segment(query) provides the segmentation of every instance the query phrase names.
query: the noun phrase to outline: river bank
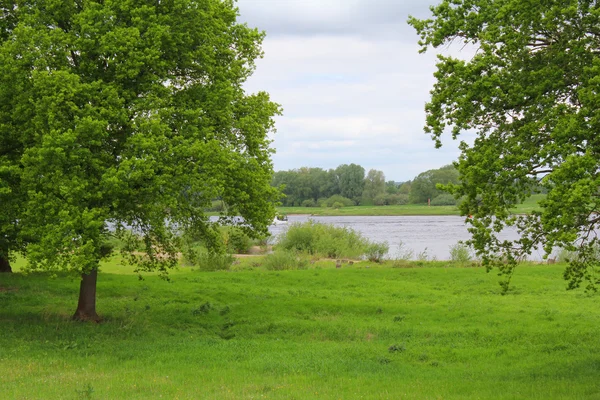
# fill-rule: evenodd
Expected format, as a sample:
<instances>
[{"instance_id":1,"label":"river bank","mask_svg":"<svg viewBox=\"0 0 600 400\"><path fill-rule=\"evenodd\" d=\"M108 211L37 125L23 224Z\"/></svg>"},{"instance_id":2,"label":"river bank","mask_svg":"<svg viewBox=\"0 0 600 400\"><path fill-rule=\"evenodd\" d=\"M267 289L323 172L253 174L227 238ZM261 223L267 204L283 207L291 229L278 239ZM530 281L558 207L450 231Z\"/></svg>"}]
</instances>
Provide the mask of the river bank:
<instances>
[{"instance_id":1,"label":"river bank","mask_svg":"<svg viewBox=\"0 0 600 400\"><path fill-rule=\"evenodd\" d=\"M407 205L375 206L356 206L336 208L326 207L278 207L277 210L280 214L291 215L335 216L444 216L459 216L460 212L457 206L429 206L425 204L411 204ZM539 209L539 202L546 196L537 194L532 196L523 203L513 209L514 214L526 214Z\"/></svg>"}]
</instances>

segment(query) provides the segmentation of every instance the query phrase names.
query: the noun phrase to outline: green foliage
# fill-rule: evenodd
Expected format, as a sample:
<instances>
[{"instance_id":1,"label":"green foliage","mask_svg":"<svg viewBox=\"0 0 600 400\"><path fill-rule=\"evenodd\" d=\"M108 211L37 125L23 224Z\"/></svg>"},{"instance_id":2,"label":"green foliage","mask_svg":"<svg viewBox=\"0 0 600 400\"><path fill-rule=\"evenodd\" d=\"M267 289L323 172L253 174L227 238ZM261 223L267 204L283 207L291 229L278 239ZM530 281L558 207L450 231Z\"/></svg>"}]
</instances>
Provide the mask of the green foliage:
<instances>
[{"instance_id":1,"label":"green foliage","mask_svg":"<svg viewBox=\"0 0 600 400\"><path fill-rule=\"evenodd\" d=\"M401 183L398 183L394 181L387 181L385 185L385 190L387 194L397 194L400 186L401 186Z\"/></svg>"},{"instance_id":2,"label":"green foliage","mask_svg":"<svg viewBox=\"0 0 600 400\"><path fill-rule=\"evenodd\" d=\"M337 167L335 171L339 188L339 194L344 197L357 201L362 195L365 182L365 169L361 166L353 163L348 165L344 164Z\"/></svg>"},{"instance_id":3,"label":"green foliage","mask_svg":"<svg viewBox=\"0 0 600 400\"><path fill-rule=\"evenodd\" d=\"M226 206L222 200L214 200L211 202L211 206L206 209L206 211L213 212L221 212L226 210Z\"/></svg>"},{"instance_id":4,"label":"green foliage","mask_svg":"<svg viewBox=\"0 0 600 400\"><path fill-rule=\"evenodd\" d=\"M252 246L252 240L244 230L240 228L236 227L224 227L221 229L223 240L226 246L228 252L232 253L241 254L247 254Z\"/></svg>"},{"instance_id":5,"label":"green foliage","mask_svg":"<svg viewBox=\"0 0 600 400\"><path fill-rule=\"evenodd\" d=\"M327 207L334 207L335 202L336 203L340 203L342 205L339 207L345 206L347 207L356 205L354 201L348 198L346 198L340 195L334 195L327 199L326 203L325 203Z\"/></svg>"},{"instance_id":6,"label":"green foliage","mask_svg":"<svg viewBox=\"0 0 600 400\"><path fill-rule=\"evenodd\" d=\"M372 201L374 199L378 196L384 194L386 190L386 184L384 172L373 169L370 169L365 178L364 188L362 193L362 197L368 199Z\"/></svg>"},{"instance_id":7,"label":"green foliage","mask_svg":"<svg viewBox=\"0 0 600 400\"><path fill-rule=\"evenodd\" d=\"M276 251L265 256L263 262L264 268L271 271L290 270L299 270L308 268L309 260L304 256L291 251L277 250Z\"/></svg>"},{"instance_id":8,"label":"green foliage","mask_svg":"<svg viewBox=\"0 0 600 400\"><path fill-rule=\"evenodd\" d=\"M370 261L379 263L383 261L389 250L389 245L386 241L382 243L369 243L366 248L365 253L365 257Z\"/></svg>"},{"instance_id":9,"label":"green foliage","mask_svg":"<svg viewBox=\"0 0 600 400\"><path fill-rule=\"evenodd\" d=\"M338 227L331 225L309 221L304 223L293 223L289 227L279 238L276 247L284 250L309 254L332 258L359 258L364 254L369 245L369 241L357 232L349 228L343 227Z\"/></svg>"},{"instance_id":10,"label":"green foliage","mask_svg":"<svg viewBox=\"0 0 600 400\"><path fill-rule=\"evenodd\" d=\"M312 199L306 199L308 200L304 200L301 205L303 207L315 207L317 206L316 202Z\"/></svg>"},{"instance_id":11,"label":"green foliage","mask_svg":"<svg viewBox=\"0 0 600 400\"><path fill-rule=\"evenodd\" d=\"M462 153L457 164L461 183L447 188L458 197L466 197L460 207L463 215L471 215L472 244L487 268L498 267L509 282L517 262L541 247L550 255L554 247L579 252L579 257L571 261L564 274L572 289L584 283L593 290L600 281L598 262L591 254L598 239L589 233L599 229L600 143L597 139L600 117L598 79L600 72L600 35L595 33L600 22L597 4L589 1L535 3L535 7L518 0L445 0L432 9L432 17L424 20L410 19L420 36L422 49L442 47L457 41L477 47L475 55L465 60L440 55L430 102L426 106L427 120L425 129L440 147L442 134L450 127L454 138L466 131L476 132L477 137L472 146L461 143ZM547 191L547 197L540 203L541 209L525 216L512 216L510 210L533 194ZM496 236L507 225L521 231L521 239L510 242Z\"/></svg>"},{"instance_id":12,"label":"green foliage","mask_svg":"<svg viewBox=\"0 0 600 400\"><path fill-rule=\"evenodd\" d=\"M271 102L267 93L245 94L244 83L254 70L254 60L261 56L263 33L236 22L237 10L232 2L183 0L175 2L59 2L12 2L1 9L0 62L0 238L11 240L9 251L26 248L30 270L62 270L86 274L98 267L99 262L110 254L103 251L110 227L133 229L141 235L148 256L127 258L141 269L165 272L177 263L177 234L186 230L210 235L211 224L204 213L216 197L228 204L227 216L240 216L256 232L265 234L274 214L278 191L270 186L273 170L268 135L274 128L273 116L279 113L279 106ZM18 219L18 230L10 226Z\"/></svg>"},{"instance_id":13,"label":"green foliage","mask_svg":"<svg viewBox=\"0 0 600 400\"><path fill-rule=\"evenodd\" d=\"M340 208L344 207L344 204L340 202L335 202L332 204L332 208L336 209L340 209Z\"/></svg>"},{"instance_id":14,"label":"green foliage","mask_svg":"<svg viewBox=\"0 0 600 400\"><path fill-rule=\"evenodd\" d=\"M312 200L325 198L339 192L336 175L334 170L326 171L320 168L314 168L302 167L304 168L286 171L279 171L274 174L272 184L277 187L282 185L285 196L282 200L283 206L301 206L305 200Z\"/></svg>"},{"instance_id":15,"label":"green foliage","mask_svg":"<svg viewBox=\"0 0 600 400\"><path fill-rule=\"evenodd\" d=\"M447 193L445 194L441 194L437 196L431 200L431 205L434 206L444 206L455 205L457 204L457 200L455 199L453 195Z\"/></svg>"},{"instance_id":16,"label":"green foliage","mask_svg":"<svg viewBox=\"0 0 600 400\"><path fill-rule=\"evenodd\" d=\"M458 172L453 165L449 165L439 169L429 170L418 175L412 182L410 186L410 191L409 198L411 203L427 203L428 199L432 199L445 193L439 188L439 185L456 184L459 182L458 177Z\"/></svg>"},{"instance_id":17,"label":"green foliage","mask_svg":"<svg viewBox=\"0 0 600 400\"><path fill-rule=\"evenodd\" d=\"M465 264L470 262L473 259L470 248L463 243L459 242L454 245L450 246L450 260L457 263L461 264Z\"/></svg>"},{"instance_id":18,"label":"green foliage","mask_svg":"<svg viewBox=\"0 0 600 400\"><path fill-rule=\"evenodd\" d=\"M408 195L402 194L382 194L375 197L373 201L375 206L390 205L403 205L408 204Z\"/></svg>"},{"instance_id":19,"label":"green foliage","mask_svg":"<svg viewBox=\"0 0 600 400\"><path fill-rule=\"evenodd\" d=\"M227 253L215 253L209 252L205 250L200 250L197 254L195 259L189 259L187 260L191 265L196 267L200 271L222 271L229 270L233 264L235 260L234 255Z\"/></svg>"}]
</instances>

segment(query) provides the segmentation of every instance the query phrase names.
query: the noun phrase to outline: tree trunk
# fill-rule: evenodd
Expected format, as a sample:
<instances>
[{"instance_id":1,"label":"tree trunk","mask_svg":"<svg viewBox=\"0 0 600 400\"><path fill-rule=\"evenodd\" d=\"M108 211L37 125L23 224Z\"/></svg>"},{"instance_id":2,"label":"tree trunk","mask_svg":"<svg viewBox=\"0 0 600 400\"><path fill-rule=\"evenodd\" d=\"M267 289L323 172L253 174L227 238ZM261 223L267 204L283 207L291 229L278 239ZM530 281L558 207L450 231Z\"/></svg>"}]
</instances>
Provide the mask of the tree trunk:
<instances>
[{"instance_id":1,"label":"tree trunk","mask_svg":"<svg viewBox=\"0 0 600 400\"><path fill-rule=\"evenodd\" d=\"M9 260L5 256L0 253L0 273L11 273L12 271L12 269Z\"/></svg>"},{"instance_id":2,"label":"tree trunk","mask_svg":"<svg viewBox=\"0 0 600 400\"><path fill-rule=\"evenodd\" d=\"M95 268L88 274L82 274L79 298L77 309L73 317L74 320L100 322L100 318L96 312L96 287L98 270Z\"/></svg>"}]
</instances>

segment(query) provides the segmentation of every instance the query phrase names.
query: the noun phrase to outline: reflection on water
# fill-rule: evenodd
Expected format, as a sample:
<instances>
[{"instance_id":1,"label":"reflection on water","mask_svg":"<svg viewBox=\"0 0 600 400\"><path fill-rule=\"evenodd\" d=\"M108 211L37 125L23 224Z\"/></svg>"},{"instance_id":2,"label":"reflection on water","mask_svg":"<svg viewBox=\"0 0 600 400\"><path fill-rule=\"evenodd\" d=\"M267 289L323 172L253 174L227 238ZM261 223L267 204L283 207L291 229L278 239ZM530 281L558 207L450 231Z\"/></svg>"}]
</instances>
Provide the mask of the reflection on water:
<instances>
[{"instance_id":1,"label":"reflection on water","mask_svg":"<svg viewBox=\"0 0 600 400\"><path fill-rule=\"evenodd\" d=\"M466 240L470 238L464 217L456 216L335 216L329 217L298 215L289 215L289 223L298 222L304 222L308 220L352 228L371 240L377 242L387 241L391 247L389 253L392 257L399 252L399 244L403 242L403 249L412 249L415 257L425 251L429 259L434 258L442 261L450 258L449 248L461 240ZM518 236L514 230L504 230L500 236L504 239L515 240ZM270 232L275 236L287 230L287 225L270 226ZM541 251L532 255L532 259L540 259L543 255Z\"/></svg>"}]
</instances>

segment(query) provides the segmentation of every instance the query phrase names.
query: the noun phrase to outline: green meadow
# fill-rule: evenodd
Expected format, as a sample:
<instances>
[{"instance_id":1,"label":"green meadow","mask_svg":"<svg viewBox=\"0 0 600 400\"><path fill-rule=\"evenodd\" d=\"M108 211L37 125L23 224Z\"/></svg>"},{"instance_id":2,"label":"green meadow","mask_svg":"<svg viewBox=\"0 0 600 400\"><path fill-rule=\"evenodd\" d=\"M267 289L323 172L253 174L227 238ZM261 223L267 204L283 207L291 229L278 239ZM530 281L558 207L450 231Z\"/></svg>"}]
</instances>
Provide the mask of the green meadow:
<instances>
[{"instance_id":1,"label":"green meadow","mask_svg":"<svg viewBox=\"0 0 600 400\"><path fill-rule=\"evenodd\" d=\"M336 269L334 261L318 261L303 270L266 271L260 257L247 257L231 271L201 272L184 267L172 272L170 283L150 274L142 280L116 258L102 267L98 283L98 311L105 319L99 324L74 322L69 319L77 304L78 280L71 277L30 274L17 273L0 275L0 390L2 399L461 399L600 399L600 320L599 295L565 290L561 265L523 265L516 271L510 293L501 296L497 275L478 267L461 267L448 262L405 262L402 268L362 261Z\"/></svg>"},{"instance_id":2,"label":"green meadow","mask_svg":"<svg viewBox=\"0 0 600 400\"><path fill-rule=\"evenodd\" d=\"M425 215L460 215L459 209L455 206L430 206L419 204L410 204L406 205L370 206L356 206L342 207L337 209L330 207L277 207L279 213L288 215L299 214L309 214L317 216L402 216ZM546 195L536 194L527 199L524 203L516 206L512 211L517 214L525 214L539 209L538 202L543 199Z\"/></svg>"}]
</instances>

